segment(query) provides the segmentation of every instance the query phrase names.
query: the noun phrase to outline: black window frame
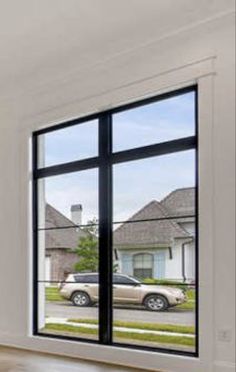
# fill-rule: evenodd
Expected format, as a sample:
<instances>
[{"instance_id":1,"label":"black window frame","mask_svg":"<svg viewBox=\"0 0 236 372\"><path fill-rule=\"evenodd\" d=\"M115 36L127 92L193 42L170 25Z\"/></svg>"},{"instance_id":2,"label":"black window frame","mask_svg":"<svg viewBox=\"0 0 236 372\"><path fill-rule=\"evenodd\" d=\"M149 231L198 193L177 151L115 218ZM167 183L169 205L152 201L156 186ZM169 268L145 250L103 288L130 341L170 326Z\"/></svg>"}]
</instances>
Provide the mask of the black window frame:
<instances>
[{"instance_id":1,"label":"black window frame","mask_svg":"<svg viewBox=\"0 0 236 372\"><path fill-rule=\"evenodd\" d=\"M161 353L197 357L199 356L199 254L198 237L199 233L198 193L199 182L198 177L198 85L193 85L127 104L101 112L47 127L33 132L32 137L32 168L33 172L32 193L33 219L33 336L47 337L55 339L76 341L106 345L131 349L154 351ZM112 267L113 263L112 230L112 166L115 164L178 152L186 150L195 150L195 177L196 181L195 202L196 255L195 266L196 288L196 307L195 311L196 341L194 352L164 348L133 345L123 343L113 342L112 337L113 312L112 285L113 276ZM38 275L38 233L39 229L38 224L38 180L47 177L80 171L94 168L99 168L99 253L103 249L103 255L99 254L99 339L95 340L52 334L43 333L38 330L38 286L39 282ZM191 92L195 92L195 135L187 137L116 152L112 152L112 115L117 113L184 94ZM98 156L42 168L38 168L38 137L43 134L86 122L94 119L98 120L99 133L98 138ZM106 255L104 255L104 248L106 248Z\"/></svg>"}]
</instances>

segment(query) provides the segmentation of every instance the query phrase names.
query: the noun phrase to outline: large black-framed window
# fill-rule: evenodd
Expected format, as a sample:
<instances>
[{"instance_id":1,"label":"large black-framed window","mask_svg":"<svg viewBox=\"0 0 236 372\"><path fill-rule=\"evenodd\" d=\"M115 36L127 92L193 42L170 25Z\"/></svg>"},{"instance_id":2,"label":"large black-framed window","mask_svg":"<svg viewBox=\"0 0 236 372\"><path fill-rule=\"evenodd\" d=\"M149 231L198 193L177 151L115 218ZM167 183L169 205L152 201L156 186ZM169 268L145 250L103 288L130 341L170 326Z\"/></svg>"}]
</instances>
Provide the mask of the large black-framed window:
<instances>
[{"instance_id":1,"label":"large black-framed window","mask_svg":"<svg viewBox=\"0 0 236 372\"><path fill-rule=\"evenodd\" d=\"M33 133L33 334L47 337L90 342L113 346L119 346L163 352L194 356L198 356L198 154L197 115L198 109L197 86L191 86L109 110L42 129ZM113 275L117 250L121 264L128 271L123 273L129 275L129 257L126 251L116 247L116 239L120 240L116 229L123 225L135 225L137 230L143 224L159 223L170 222L173 226L180 221L187 226L189 217L194 219L194 260L192 264L194 272L194 280L187 281L185 263L188 258L188 251L193 238L178 232L177 241L184 238L181 244L181 271L184 278L174 285L180 288L194 288L195 293L194 326L194 348L189 349L184 347L169 347L168 343L163 346L150 341L147 345L134 342L125 342L114 334L114 294ZM98 244L98 303L96 323L97 327L96 337L75 337L69 332L62 333L44 330L40 326L40 307L45 310L45 304L41 305L42 293L51 293L46 287L48 282L60 286L59 279L50 280L44 276L40 276L40 262L43 258L40 254L41 240L46 241L48 232L54 231L53 239L62 242L64 238L63 231L70 231L70 239L76 229L86 229L88 225L80 221L76 224L66 223L56 227L47 223L46 208L40 200L42 191L41 183L45 183L43 193L45 194L45 184L56 177L66 177L75 174L84 174L91 172L96 190L97 210L96 220L92 222L97 230L96 236ZM192 152L194 180L194 212L178 214L173 213L130 219L120 220L115 210L114 187L116 170L119 165L128 164L132 167L132 163L150 159L162 161L163 157ZM154 138L143 142L144 135L137 139L137 143L123 145L122 138L116 141L116 134L115 117L131 110L148 107L153 104L177 97L181 97L192 92L193 105L194 127L187 135L158 138ZM69 129L85 127L88 122L91 127L91 136L95 139L85 155L68 155L67 161L45 159L45 148L41 145L50 134ZM159 269L158 276L164 269L162 261L168 259L170 250L175 256L175 249L164 241L161 247L152 245L148 252L135 250L132 256L133 263L137 257L151 256ZM146 266L138 262L132 269L147 274ZM50 263L50 249L45 256ZM169 281L164 285L173 287ZM146 282L145 286L154 284ZM150 275L154 275L153 267ZM55 234L61 234L58 239ZM156 256L154 248L158 249ZM59 247L54 248L53 254ZM43 292L39 289L44 286ZM72 247L62 246L67 249Z\"/></svg>"}]
</instances>

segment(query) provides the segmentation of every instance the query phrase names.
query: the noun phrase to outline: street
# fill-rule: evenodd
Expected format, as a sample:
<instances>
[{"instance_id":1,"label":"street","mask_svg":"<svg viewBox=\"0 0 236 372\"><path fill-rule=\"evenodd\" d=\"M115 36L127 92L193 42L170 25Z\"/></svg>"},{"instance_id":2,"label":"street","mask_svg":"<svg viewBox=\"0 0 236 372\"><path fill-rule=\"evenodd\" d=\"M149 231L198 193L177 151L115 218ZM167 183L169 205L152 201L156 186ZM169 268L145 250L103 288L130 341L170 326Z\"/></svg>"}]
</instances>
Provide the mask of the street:
<instances>
[{"instance_id":1,"label":"street","mask_svg":"<svg viewBox=\"0 0 236 372\"><path fill-rule=\"evenodd\" d=\"M176 307L172 308L167 311L163 312L153 312L149 311L133 306L117 307L114 310L114 320L130 321L137 322L163 323L168 324L175 324L193 326L195 322L195 315L193 311L183 310L179 309ZM86 307L82 308L73 306L70 302L47 302L46 305L46 316L51 317L61 318L86 319L98 319L98 306Z\"/></svg>"}]
</instances>

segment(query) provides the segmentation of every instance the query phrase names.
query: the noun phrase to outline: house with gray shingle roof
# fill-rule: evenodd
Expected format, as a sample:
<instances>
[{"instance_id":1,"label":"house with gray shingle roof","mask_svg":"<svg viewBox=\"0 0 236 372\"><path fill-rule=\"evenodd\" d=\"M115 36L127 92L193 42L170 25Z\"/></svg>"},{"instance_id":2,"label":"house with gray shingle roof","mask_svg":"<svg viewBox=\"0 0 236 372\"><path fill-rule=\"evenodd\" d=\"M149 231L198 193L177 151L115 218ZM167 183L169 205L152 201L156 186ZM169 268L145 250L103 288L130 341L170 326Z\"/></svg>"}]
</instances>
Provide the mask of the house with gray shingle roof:
<instances>
[{"instance_id":1,"label":"house with gray shingle roof","mask_svg":"<svg viewBox=\"0 0 236 372\"><path fill-rule=\"evenodd\" d=\"M184 281L194 281L195 275L195 188L184 188L173 191L160 201L151 201L115 230L113 236L114 258L120 272L142 278L151 278L168 279ZM46 204L45 214L46 228L44 240L46 257L45 266L46 280L59 281L64 279L67 274L73 272L75 263L80 259L74 251L77 247L80 237L84 235L83 230L78 227L78 219L69 219L49 204ZM78 206L71 206L78 218Z\"/></svg>"},{"instance_id":2,"label":"house with gray shingle roof","mask_svg":"<svg viewBox=\"0 0 236 372\"><path fill-rule=\"evenodd\" d=\"M122 273L142 278L151 278L168 279L186 281L193 281L195 276L195 188L183 188L172 192L160 201L153 200L136 213L129 219L115 230L113 240L114 248L116 252L117 262L119 269Z\"/></svg>"},{"instance_id":3,"label":"house with gray shingle roof","mask_svg":"<svg viewBox=\"0 0 236 372\"><path fill-rule=\"evenodd\" d=\"M45 211L45 225L46 229L44 233L45 251L45 278L49 281L59 281L65 279L66 276L73 271L74 264L79 260L78 255L73 251L77 248L80 237L84 236L83 230L78 227L76 223L69 219L52 206L50 204L46 204Z\"/></svg>"}]
</instances>

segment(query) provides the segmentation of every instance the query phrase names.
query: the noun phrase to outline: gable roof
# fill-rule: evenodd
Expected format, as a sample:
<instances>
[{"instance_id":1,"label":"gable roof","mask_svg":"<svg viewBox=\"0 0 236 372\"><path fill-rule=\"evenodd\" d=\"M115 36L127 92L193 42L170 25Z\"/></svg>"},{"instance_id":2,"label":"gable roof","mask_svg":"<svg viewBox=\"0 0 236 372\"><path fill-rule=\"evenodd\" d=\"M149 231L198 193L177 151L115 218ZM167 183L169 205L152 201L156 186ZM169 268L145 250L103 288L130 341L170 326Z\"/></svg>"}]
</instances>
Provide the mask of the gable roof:
<instances>
[{"instance_id":1,"label":"gable roof","mask_svg":"<svg viewBox=\"0 0 236 372\"><path fill-rule=\"evenodd\" d=\"M194 186L189 188L185 188L177 189L173 191L164 198L161 202L161 203L165 208L166 209L169 216L194 216L195 214L195 190ZM179 218L175 220L178 222L192 222L194 219L194 217L189 217L187 218Z\"/></svg>"},{"instance_id":2,"label":"gable roof","mask_svg":"<svg viewBox=\"0 0 236 372\"><path fill-rule=\"evenodd\" d=\"M55 227L76 226L70 219L65 216L51 205L47 203L46 205L45 212L45 218L46 224L45 222L46 228Z\"/></svg>"},{"instance_id":3,"label":"gable roof","mask_svg":"<svg viewBox=\"0 0 236 372\"><path fill-rule=\"evenodd\" d=\"M62 214L56 209L49 204L46 204L45 213L46 228L53 228L50 230L45 230L45 239L46 249L67 248L73 249L77 248L78 244L79 238L84 235L83 231L75 224L69 219ZM62 228L66 226L68 228Z\"/></svg>"},{"instance_id":4,"label":"gable roof","mask_svg":"<svg viewBox=\"0 0 236 372\"><path fill-rule=\"evenodd\" d=\"M171 245L174 239L181 238L187 238L191 236L181 225L182 222L194 221L194 217L187 218L167 219L172 216L194 215L195 211L195 188L190 188L176 189L159 202L155 200L152 201L142 208L114 231L113 242L116 247L120 246L135 247L139 246L152 247L163 245ZM53 228L50 230L46 230L45 235L46 249L57 248L68 248L73 249L77 248L79 239L84 233L80 228L69 219L49 204L46 204L46 212L45 221L46 228ZM145 221L141 221L149 219L161 219L163 220ZM62 227L72 227L62 229ZM141 222L131 222L133 221L139 221Z\"/></svg>"},{"instance_id":5,"label":"gable roof","mask_svg":"<svg viewBox=\"0 0 236 372\"><path fill-rule=\"evenodd\" d=\"M181 222L195 221L193 218L175 219L168 219L168 217L186 215L193 215L195 211L195 188L176 189L168 195L160 202L153 200L141 209L115 230L113 240L115 247L140 247L138 246L153 247L163 245L171 245L176 238L187 238L191 236L181 225ZM143 221L148 219L154 221ZM141 221L139 222L131 222L133 221Z\"/></svg>"},{"instance_id":6,"label":"gable roof","mask_svg":"<svg viewBox=\"0 0 236 372\"><path fill-rule=\"evenodd\" d=\"M169 245L173 243L174 238L186 238L190 236L179 224L172 220L163 219L168 216L168 212L160 202L153 200L135 214L126 222L116 229L113 239L115 247L122 246L152 246L154 247L158 245ZM131 221L136 221L150 219L155 219L164 218L161 220L133 222Z\"/></svg>"}]
</instances>

